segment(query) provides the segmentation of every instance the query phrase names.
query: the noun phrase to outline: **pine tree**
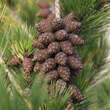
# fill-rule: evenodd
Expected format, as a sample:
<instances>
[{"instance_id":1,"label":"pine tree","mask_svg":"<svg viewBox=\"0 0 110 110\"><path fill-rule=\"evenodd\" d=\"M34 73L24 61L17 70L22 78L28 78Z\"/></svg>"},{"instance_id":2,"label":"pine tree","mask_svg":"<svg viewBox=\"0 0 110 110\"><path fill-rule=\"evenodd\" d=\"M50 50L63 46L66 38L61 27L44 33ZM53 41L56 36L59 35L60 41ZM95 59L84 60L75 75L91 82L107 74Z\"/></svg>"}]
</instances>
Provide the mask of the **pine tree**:
<instances>
[{"instance_id":1,"label":"pine tree","mask_svg":"<svg viewBox=\"0 0 110 110\"><path fill-rule=\"evenodd\" d=\"M109 20L110 12L110 4L108 0L90 0L92 1L84 0L60 0L59 4L56 4L58 0L52 1L48 0L44 1L43 0L37 1L37 3L33 0L32 1L28 0L24 2L21 0L18 1L14 0L5 0L0 3L0 74L0 98L5 100L0 102L0 109L5 110L12 110L16 109L21 110L27 109L28 110L70 110L68 109L77 110L90 110L101 109L100 106L103 102L104 110L109 109L107 102L109 106L109 100L104 100L109 87L105 86L110 83L109 82L105 85L98 91L98 83L105 81L103 78L104 76L100 76L99 72L106 67L107 67L107 73L103 75L106 75L108 72L108 66L103 67L107 63L105 59L107 55L108 46L106 44L105 37L110 19ZM103 90L103 92L98 95L93 94L93 90L98 93ZM95 108L92 107L91 103L95 103ZM97 105L95 98L100 102ZM58 9L59 5L60 4L60 9ZM58 7L55 6L58 5Z\"/></svg>"}]
</instances>

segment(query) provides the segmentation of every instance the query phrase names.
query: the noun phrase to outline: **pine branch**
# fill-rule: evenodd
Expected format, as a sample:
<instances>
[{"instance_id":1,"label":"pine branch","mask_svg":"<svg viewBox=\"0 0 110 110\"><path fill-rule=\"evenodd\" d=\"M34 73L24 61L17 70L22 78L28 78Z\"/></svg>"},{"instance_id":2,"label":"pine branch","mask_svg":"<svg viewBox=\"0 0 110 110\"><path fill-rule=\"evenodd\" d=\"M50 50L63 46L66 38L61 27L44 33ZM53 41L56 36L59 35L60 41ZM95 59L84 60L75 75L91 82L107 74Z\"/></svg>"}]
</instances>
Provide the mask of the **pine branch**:
<instances>
[{"instance_id":1,"label":"pine branch","mask_svg":"<svg viewBox=\"0 0 110 110\"><path fill-rule=\"evenodd\" d=\"M60 18L61 16L60 11L60 7L59 0L54 0L54 12L56 16L56 18Z\"/></svg>"},{"instance_id":2,"label":"pine branch","mask_svg":"<svg viewBox=\"0 0 110 110\"><path fill-rule=\"evenodd\" d=\"M23 97L24 97L24 93L21 88L17 83L15 80L15 79L10 71L7 67L2 58L1 56L0 58L0 64L3 64L4 66L5 71L7 74L11 82L14 86L19 94ZM30 110L32 110L32 108L31 104L28 100L24 98L24 100L27 105L29 109Z\"/></svg>"}]
</instances>

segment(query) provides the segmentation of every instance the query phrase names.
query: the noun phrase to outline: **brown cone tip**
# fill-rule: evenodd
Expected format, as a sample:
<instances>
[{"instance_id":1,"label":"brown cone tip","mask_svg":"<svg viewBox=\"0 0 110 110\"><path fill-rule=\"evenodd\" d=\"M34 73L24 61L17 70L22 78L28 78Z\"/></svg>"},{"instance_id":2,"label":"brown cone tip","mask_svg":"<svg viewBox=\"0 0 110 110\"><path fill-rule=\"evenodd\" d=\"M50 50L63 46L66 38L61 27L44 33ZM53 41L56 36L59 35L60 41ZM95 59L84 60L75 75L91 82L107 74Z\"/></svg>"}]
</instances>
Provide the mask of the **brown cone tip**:
<instances>
[{"instance_id":1,"label":"brown cone tip","mask_svg":"<svg viewBox=\"0 0 110 110\"><path fill-rule=\"evenodd\" d=\"M13 66L17 66L21 63L21 59L19 58L12 57L10 60L10 64Z\"/></svg>"},{"instance_id":2,"label":"brown cone tip","mask_svg":"<svg viewBox=\"0 0 110 110\"><path fill-rule=\"evenodd\" d=\"M73 56L69 56L68 58L68 62L71 68L74 69L81 69L83 66L80 60L76 58Z\"/></svg>"},{"instance_id":3,"label":"brown cone tip","mask_svg":"<svg viewBox=\"0 0 110 110\"><path fill-rule=\"evenodd\" d=\"M41 22L37 24L35 24L35 28L40 32L42 33L47 32L52 32L53 30L52 31L52 26L47 22L48 23Z\"/></svg>"},{"instance_id":4,"label":"brown cone tip","mask_svg":"<svg viewBox=\"0 0 110 110\"><path fill-rule=\"evenodd\" d=\"M69 85L69 88L72 90L73 94L72 92L72 97L79 101L83 100L84 98L80 91L76 86L72 84L73 85Z\"/></svg>"},{"instance_id":5,"label":"brown cone tip","mask_svg":"<svg viewBox=\"0 0 110 110\"><path fill-rule=\"evenodd\" d=\"M55 68L56 64L54 59L52 58L50 58L46 60L42 66L42 71L45 73L50 71Z\"/></svg>"},{"instance_id":6,"label":"brown cone tip","mask_svg":"<svg viewBox=\"0 0 110 110\"><path fill-rule=\"evenodd\" d=\"M55 18L55 14L51 13L50 13L47 18L47 19L51 24L54 18Z\"/></svg>"},{"instance_id":7,"label":"brown cone tip","mask_svg":"<svg viewBox=\"0 0 110 110\"><path fill-rule=\"evenodd\" d=\"M49 8L49 5L46 1L42 0L38 0L37 5L41 8Z\"/></svg>"},{"instance_id":8,"label":"brown cone tip","mask_svg":"<svg viewBox=\"0 0 110 110\"><path fill-rule=\"evenodd\" d=\"M59 42L53 42L49 44L48 48L48 52L50 55L53 54L58 53L60 50L60 46Z\"/></svg>"},{"instance_id":9,"label":"brown cone tip","mask_svg":"<svg viewBox=\"0 0 110 110\"><path fill-rule=\"evenodd\" d=\"M54 31L56 31L63 28L64 26L64 24L63 19L55 18L54 18L51 24Z\"/></svg>"},{"instance_id":10,"label":"brown cone tip","mask_svg":"<svg viewBox=\"0 0 110 110\"><path fill-rule=\"evenodd\" d=\"M38 63L34 66L34 72L40 72L40 70L42 66L42 64Z\"/></svg>"},{"instance_id":11,"label":"brown cone tip","mask_svg":"<svg viewBox=\"0 0 110 110\"><path fill-rule=\"evenodd\" d=\"M52 70L54 71L51 71L48 73L47 74L50 78L52 81L56 81L57 80L59 76L57 70Z\"/></svg>"},{"instance_id":12,"label":"brown cone tip","mask_svg":"<svg viewBox=\"0 0 110 110\"><path fill-rule=\"evenodd\" d=\"M62 29L62 30L57 31L55 34L55 38L60 41L62 40L66 40L68 36L68 35L66 31Z\"/></svg>"},{"instance_id":13,"label":"brown cone tip","mask_svg":"<svg viewBox=\"0 0 110 110\"><path fill-rule=\"evenodd\" d=\"M47 32L42 34L38 37L38 41L46 45L47 45L55 40L54 34L49 32Z\"/></svg>"},{"instance_id":14,"label":"brown cone tip","mask_svg":"<svg viewBox=\"0 0 110 110\"><path fill-rule=\"evenodd\" d=\"M68 22L65 27L65 30L68 32L73 32L80 28L81 24L80 22L76 22L70 21L72 22Z\"/></svg>"},{"instance_id":15,"label":"brown cone tip","mask_svg":"<svg viewBox=\"0 0 110 110\"><path fill-rule=\"evenodd\" d=\"M72 42L66 41L60 43L62 51L67 54L69 55L73 54L74 48L71 43Z\"/></svg>"},{"instance_id":16,"label":"brown cone tip","mask_svg":"<svg viewBox=\"0 0 110 110\"><path fill-rule=\"evenodd\" d=\"M40 10L37 14L37 17L42 18L47 18L50 13L51 13L49 9L44 9Z\"/></svg>"},{"instance_id":17,"label":"brown cone tip","mask_svg":"<svg viewBox=\"0 0 110 110\"><path fill-rule=\"evenodd\" d=\"M43 61L47 59L49 57L47 49L43 49L38 52L34 54L33 61Z\"/></svg>"},{"instance_id":18,"label":"brown cone tip","mask_svg":"<svg viewBox=\"0 0 110 110\"><path fill-rule=\"evenodd\" d=\"M39 49L43 49L45 47L42 43L37 40L35 41L33 41L32 46Z\"/></svg>"},{"instance_id":19,"label":"brown cone tip","mask_svg":"<svg viewBox=\"0 0 110 110\"><path fill-rule=\"evenodd\" d=\"M65 66L67 63L67 58L68 58L66 54L62 52L58 52L60 53L56 54L55 59L56 63L60 65Z\"/></svg>"},{"instance_id":20,"label":"brown cone tip","mask_svg":"<svg viewBox=\"0 0 110 110\"><path fill-rule=\"evenodd\" d=\"M73 45L84 45L84 40L79 37L77 37L79 36L75 34L71 34L70 33L69 38Z\"/></svg>"},{"instance_id":21,"label":"brown cone tip","mask_svg":"<svg viewBox=\"0 0 110 110\"><path fill-rule=\"evenodd\" d=\"M24 58L22 66L23 66L23 69L26 74L31 72L33 65L32 59L30 58Z\"/></svg>"},{"instance_id":22,"label":"brown cone tip","mask_svg":"<svg viewBox=\"0 0 110 110\"><path fill-rule=\"evenodd\" d=\"M67 83L61 79L58 79L56 83L56 90L60 93L62 93L64 90L65 89L67 88Z\"/></svg>"},{"instance_id":23,"label":"brown cone tip","mask_svg":"<svg viewBox=\"0 0 110 110\"><path fill-rule=\"evenodd\" d=\"M64 19L64 23L67 24L65 23L69 23L69 22L74 20L74 14L73 13L69 13Z\"/></svg>"},{"instance_id":24,"label":"brown cone tip","mask_svg":"<svg viewBox=\"0 0 110 110\"><path fill-rule=\"evenodd\" d=\"M70 73L71 75L70 70L68 67L60 66L58 68L58 72L61 78L65 81L69 81L70 77Z\"/></svg>"}]
</instances>

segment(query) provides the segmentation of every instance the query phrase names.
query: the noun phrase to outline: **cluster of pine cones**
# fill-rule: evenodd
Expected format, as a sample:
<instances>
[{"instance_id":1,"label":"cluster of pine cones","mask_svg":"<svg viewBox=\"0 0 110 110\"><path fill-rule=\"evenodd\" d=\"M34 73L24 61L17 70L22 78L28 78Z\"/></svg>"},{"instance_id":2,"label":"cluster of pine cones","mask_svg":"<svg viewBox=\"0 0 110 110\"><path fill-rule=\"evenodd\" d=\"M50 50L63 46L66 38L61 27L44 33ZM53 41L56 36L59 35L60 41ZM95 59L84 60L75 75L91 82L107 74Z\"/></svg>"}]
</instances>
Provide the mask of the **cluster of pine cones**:
<instances>
[{"instance_id":1,"label":"cluster of pine cones","mask_svg":"<svg viewBox=\"0 0 110 110\"><path fill-rule=\"evenodd\" d=\"M21 63L24 71L24 72L27 76L31 71L38 72L36 73L41 72L49 76L50 80L56 82L56 86L61 92L62 88L70 88L73 90L72 99L80 101L83 100L83 96L78 88L74 85L72 81L72 77L73 75L77 76L78 74L77 70L78 72L82 67L83 69L83 65L78 54L76 45L77 46L85 45L84 44L84 40L79 37L74 33L77 33L80 29L81 23L74 20L74 16L73 13L68 14L64 19L60 18L60 19L55 17L55 15L51 12L50 7L48 3L41 0L37 3L40 8L44 8L39 12L38 12L37 16L41 18L45 18L39 23L35 25L36 30L37 28L38 33L37 37L38 37L33 43L32 45L39 50L33 55L30 56L26 54L22 62L22 64L21 61L19 58L13 58L10 60L10 64L14 66L16 66L19 64Z\"/></svg>"}]
</instances>

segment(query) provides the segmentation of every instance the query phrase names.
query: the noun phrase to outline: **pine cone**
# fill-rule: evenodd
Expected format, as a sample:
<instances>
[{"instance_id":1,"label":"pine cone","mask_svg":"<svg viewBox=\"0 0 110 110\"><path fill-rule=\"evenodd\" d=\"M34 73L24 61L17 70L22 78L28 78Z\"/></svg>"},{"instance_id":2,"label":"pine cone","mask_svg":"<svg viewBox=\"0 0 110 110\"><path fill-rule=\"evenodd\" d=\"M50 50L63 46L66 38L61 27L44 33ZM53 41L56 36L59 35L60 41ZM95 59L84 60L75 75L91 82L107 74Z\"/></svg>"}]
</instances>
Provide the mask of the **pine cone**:
<instances>
[{"instance_id":1,"label":"pine cone","mask_svg":"<svg viewBox=\"0 0 110 110\"><path fill-rule=\"evenodd\" d=\"M56 64L54 59L52 58L50 58L46 60L42 66L42 71L45 73L50 71L55 68Z\"/></svg>"},{"instance_id":2,"label":"pine cone","mask_svg":"<svg viewBox=\"0 0 110 110\"><path fill-rule=\"evenodd\" d=\"M74 20L74 14L73 13L69 13L64 19L64 23L66 24L69 23L69 22Z\"/></svg>"},{"instance_id":3,"label":"pine cone","mask_svg":"<svg viewBox=\"0 0 110 110\"><path fill-rule=\"evenodd\" d=\"M69 37L70 41L75 45L83 45L84 44L84 40L83 40L76 35L74 34L70 34Z\"/></svg>"},{"instance_id":4,"label":"pine cone","mask_svg":"<svg viewBox=\"0 0 110 110\"><path fill-rule=\"evenodd\" d=\"M60 44L57 42L53 42L49 44L48 49L48 53L50 54L54 54L60 51Z\"/></svg>"},{"instance_id":5,"label":"pine cone","mask_svg":"<svg viewBox=\"0 0 110 110\"><path fill-rule=\"evenodd\" d=\"M33 63L31 58L24 58L22 66L24 71L26 74L31 72L31 71L33 67Z\"/></svg>"},{"instance_id":6,"label":"pine cone","mask_svg":"<svg viewBox=\"0 0 110 110\"><path fill-rule=\"evenodd\" d=\"M47 32L42 34L38 37L38 41L46 45L47 45L55 40L54 34L50 33L51 32Z\"/></svg>"},{"instance_id":7,"label":"pine cone","mask_svg":"<svg viewBox=\"0 0 110 110\"><path fill-rule=\"evenodd\" d=\"M56 90L61 93L62 93L67 86L66 82L60 79L58 81L57 79L56 86Z\"/></svg>"},{"instance_id":8,"label":"pine cone","mask_svg":"<svg viewBox=\"0 0 110 110\"><path fill-rule=\"evenodd\" d=\"M82 63L80 62L82 61L80 61L76 58L73 56L69 56L68 58L68 62L71 68L74 69L79 69L83 67Z\"/></svg>"},{"instance_id":9,"label":"pine cone","mask_svg":"<svg viewBox=\"0 0 110 110\"><path fill-rule=\"evenodd\" d=\"M72 94L72 98L78 100L78 101L82 101L84 98L79 89L74 85L69 85L69 87L72 91L73 93Z\"/></svg>"},{"instance_id":10,"label":"pine cone","mask_svg":"<svg viewBox=\"0 0 110 110\"><path fill-rule=\"evenodd\" d=\"M68 14L64 19L59 19L54 16L56 15L49 11L47 4L46 5L46 6L42 6L42 2L39 6L41 7L46 7L38 13L39 18L40 17L47 18L43 20L38 24L36 24L36 28L40 33L37 40L33 42L33 46L41 50L39 52L35 54L33 59L34 61L38 61L36 65L34 67L34 71L37 72L41 71L41 72L45 73L45 75L49 76L50 80L50 81L54 81L56 82L55 93L58 88L58 92L61 93L63 92L64 88L68 88L68 86L73 89L75 89L75 93L73 93L71 98L74 99L72 98L76 99L81 98L81 95L78 90L73 84L71 76L73 72L76 76L78 74L74 72L78 72L79 74L79 71L83 66L80 60L80 57L77 51L76 46L82 45L84 44L84 40L83 40L73 33L79 32L77 31L80 29L81 23L74 20L74 14L72 13ZM50 83L49 81L48 85ZM79 97L77 96L78 94L79 96Z\"/></svg>"},{"instance_id":11,"label":"pine cone","mask_svg":"<svg viewBox=\"0 0 110 110\"><path fill-rule=\"evenodd\" d=\"M43 49L45 47L42 43L37 40L35 41L33 41L32 46L39 49Z\"/></svg>"},{"instance_id":12,"label":"pine cone","mask_svg":"<svg viewBox=\"0 0 110 110\"><path fill-rule=\"evenodd\" d=\"M56 39L61 41L62 40L66 40L68 36L67 32L64 30L60 30L55 33L55 37Z\"/></svg>"},{"instance_id":13,"label":"pine cone","mask_svg":"<svg viewBox=\"0 0 110 110\"><path fill-rule=\"evenodd\" d=\"M42 65L43 64L37 63L34 67L34 72L40 72Z\"/></svg>"},{"instance_id":14,"label":"pine cone","mask_svg":"<svg viewBox=\"0 0 110 110\"><path fill-rule=\"evenodd\" d=\"M60 43L62 51L67 54L69 55L73 54L74 48L71 43L72 42L66 41Z\"/></svg>"},{"instance_id":15,"label":"pine cone","mask_svg":"<svg viewBox=\"0 0 110 110\"><path fill-rule=\"evenodd\" d=\"M40 10L37 14L37 17L42 18L47 18L50 13L50 10L48 8Z\"/></svg>"},{"instance_id":16,"label":"pine cone","mask_svg":"<svg viewBox=\"0 0 110 110\"><path fill-rule=\"evenodd\" d=\"M61 52L59 52L55 57L55 59L56 63L60 65L65 66L67 62L67 55L65 53Z\"/></svg>"},{"instance_id":17,"label":"pine cone","mask_svg":"<svg viewBox=\"0 0 110 110\"><path fill-rule=\"evenodd\" d=\"M65 30L68 32L72 32L79 28L80 28L81 24L80 22L75 22L71 21L73 22L68 22L65 27Z\"/></svg>"},{"instance_id":18,"label":"pine cone","mask_svg":"<svg viewBox=\"0 0 110 110\"><path fill-rule=\"evenodd\" d=\"M10 60L10 64L13 66L17 66L21 63L21 59L19 58L12 57Z\"/></svg>"},{"instance_id":19,"label":"pine cone","mask_svg":"<svg viewBox=\"0 0 110 110\"><path fill-rule=\"evenodd\" d=\"M49 8L49 4L45 1L43 0L39 0L37 3L37 5L41 8Z\"/></svg>"},{"instance_id":20,"label":"pine cone","mask_svg":"<svg viewBox=\"0 0 110 110\"><path fill-rule=\"evenodd\" d=\"M56 18L54 19L53 20L51 23L53 30L56 31L63 28L64 26L63 20L61 19Z\"/></svg>"},{"instance_id":21,"label":"pine cone","mask_svg":"<svg viewBox=\"0 0 110 110\"><path fill-rule=\"evenodd\" d=\"M55 18L55 14L52 13L48 15L47 20L50 24L51 24L54 18Z\"/></svg>"},{"instance_id":22,"label":"pine cone","mask_svg":"<svg viewBox=\"0 0 110 110\"><path fill-rule=\"evenodd\" d=\"M65 81L69 81L70 77L70 73L71 75L70 70L68 67L59 66L58 68L58 72L61 78Z\"/></svg>"},{"instance_id":23,"label":"pine cone","mask_svg":"<svg viewBox=\"0 0 110 110\"><path fill-rule=\"evenodd\" d=\"M34 55L33 61L43 61L47 59L49 57L47 49L42 49L44 50L41 50Z\"/></svg>"},{"instance_id":24,"label":"pine cone","mask_svg":"<svg viewBox=\"0 0 110 110\"><path fill-rule=\"evenodd\" d=\"M50 22L48 19L43 19L43 20L39 22L42 24L49 24L51 27Z\"/></svg>"},{"instance_id":25,"label":"pine cone","mask_svg":"<svg viewBox=\"0 0 110 110\"><path fill-rule=\"evenodd\" d=\"M56 81L57 80L59 76L57 70L52 70L54 71L51 71L48 73L47 74L50 78L52 81Z\"/></svg>"},{"instance_id":26,"label":"pine cone","mask_svg":"<svg viewBox=\"0 0 110 110\"><path fill-rule=\"evenodd\" d=\"M40 32L42 33L47 32L52 32L53 31L52 28L51 23L50 25L47 21L47 23L41 22L37 24L35 24L35 28Z\"/></svg>"},{"instance_id":27,"label":"pine cone","mask_svg":"<svg viewBox=\"0 0 110 110\"><path fill-rule=\"evenodd\" d=\"M65 110L75 110L75 107L72 100L71 99L67 101L65 108Z\"/></svg>"}]
</instances>

